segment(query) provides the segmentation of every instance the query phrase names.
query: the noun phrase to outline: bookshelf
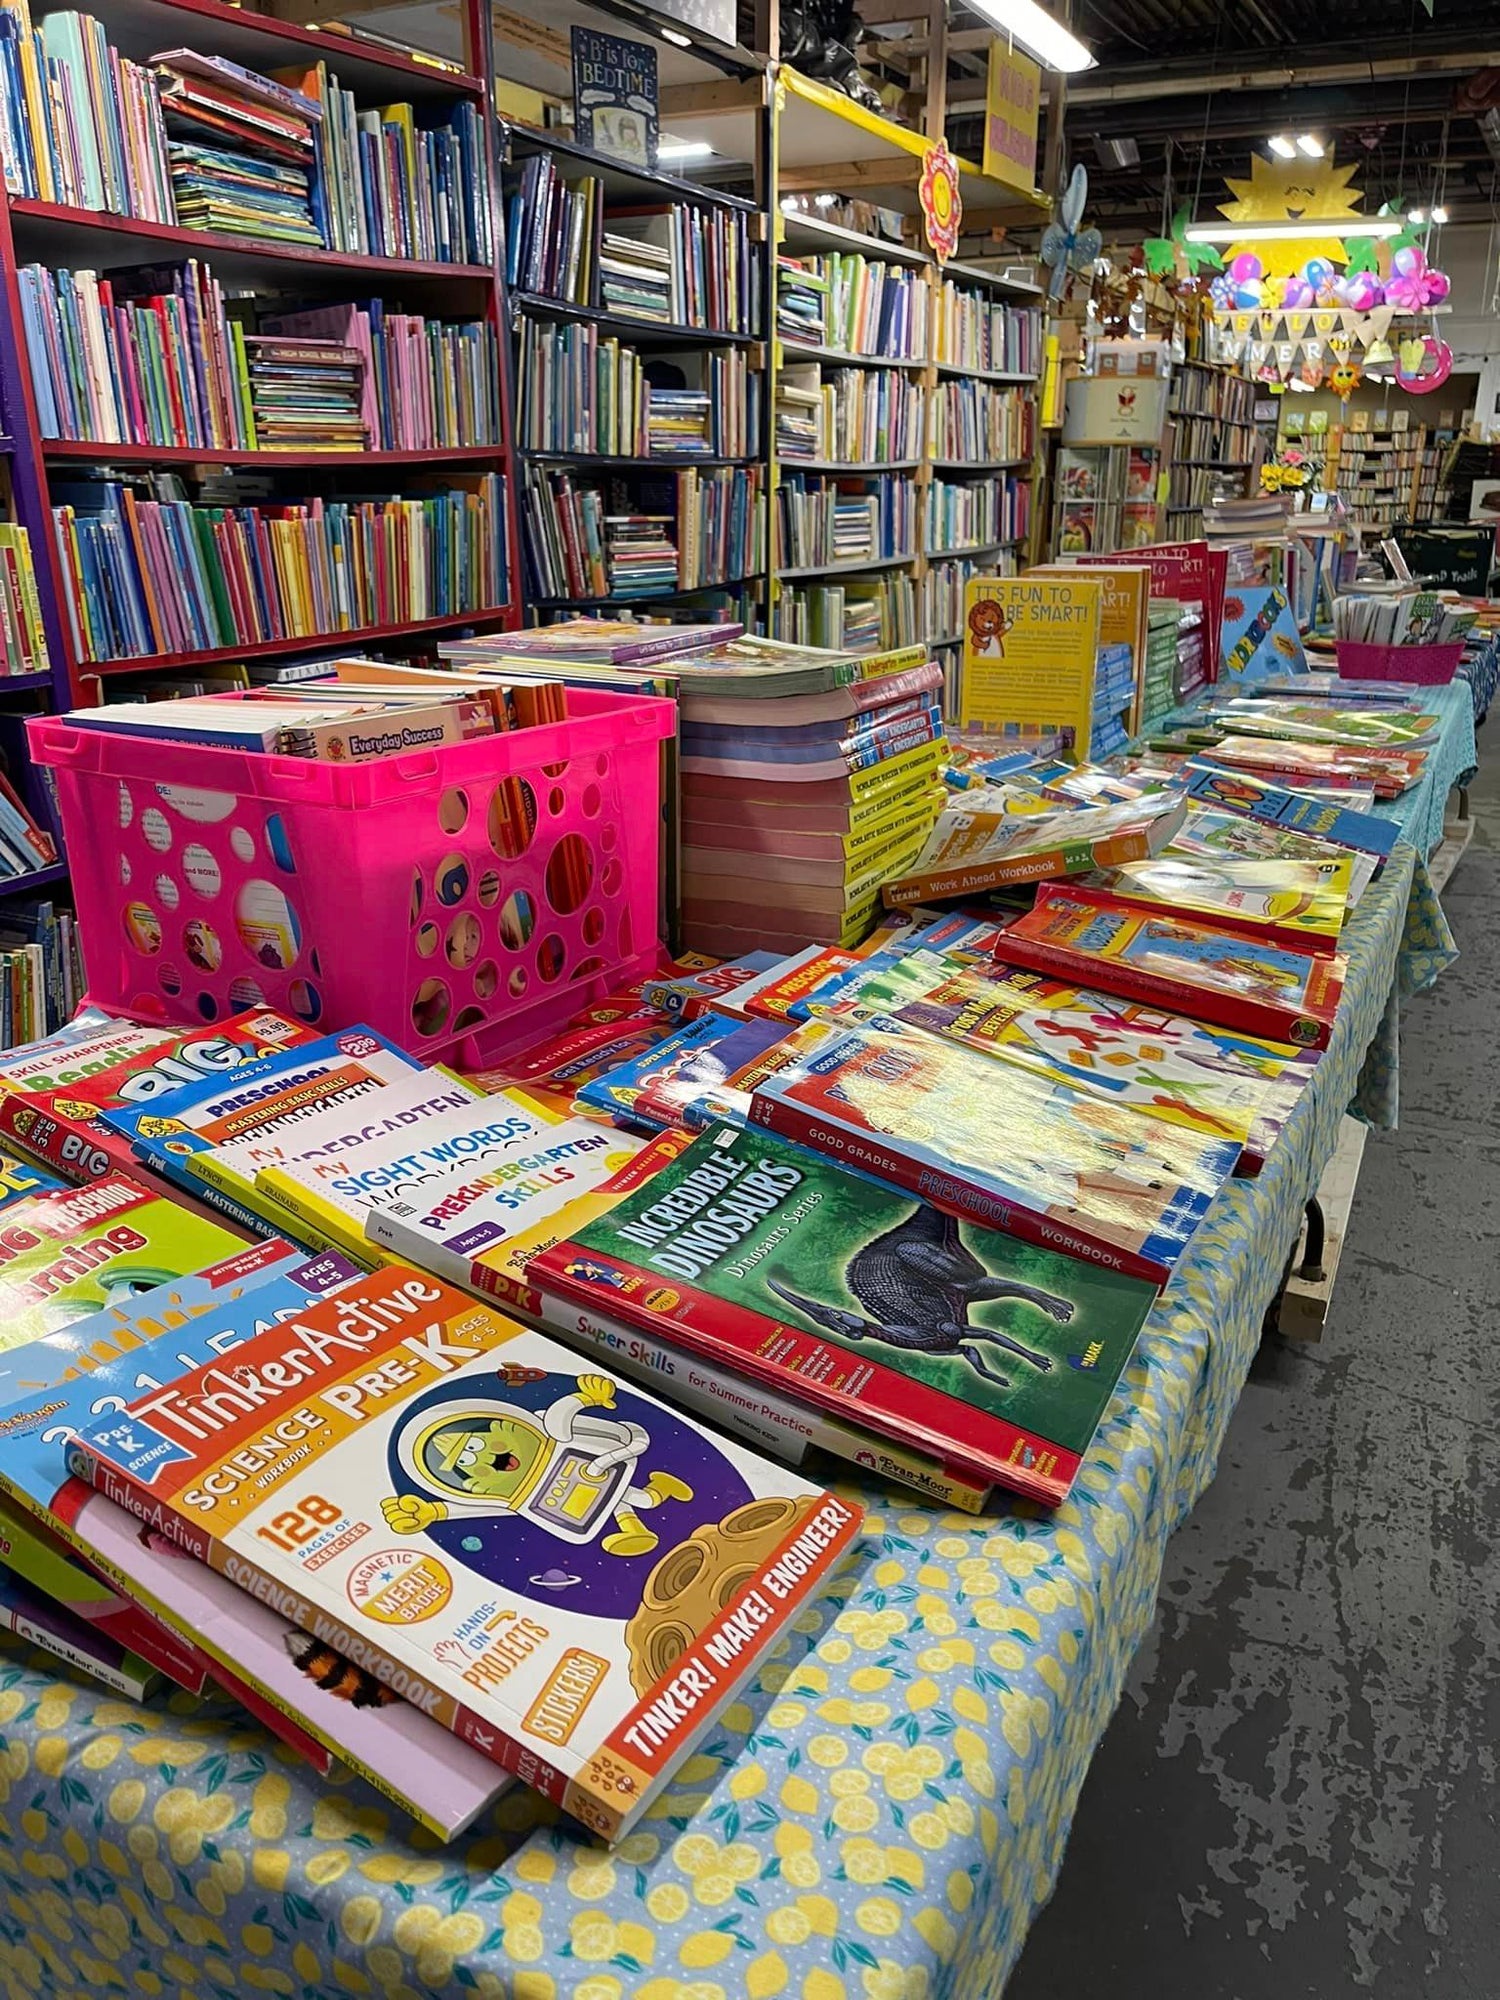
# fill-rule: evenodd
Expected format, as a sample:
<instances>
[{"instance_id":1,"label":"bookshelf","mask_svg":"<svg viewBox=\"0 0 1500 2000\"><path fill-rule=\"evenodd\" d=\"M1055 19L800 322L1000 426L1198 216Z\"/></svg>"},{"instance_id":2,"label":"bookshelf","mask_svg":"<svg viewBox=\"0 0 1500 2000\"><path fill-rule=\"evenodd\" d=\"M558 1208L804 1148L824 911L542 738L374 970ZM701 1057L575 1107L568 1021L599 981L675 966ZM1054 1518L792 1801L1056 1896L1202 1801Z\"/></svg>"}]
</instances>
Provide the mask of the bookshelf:
<instances>
[{"instance_id":1,"label":"bookshelf","mask_svg":"<svg viewBox=\"0 0 1500 2000\"><path fill-rule=\"evenodd\" d=\"M767 596L762 216L755 199L666 172L621 164L578 143L572 136L501 120L503 242L527 612L538 618L608 606L670 609L690 618L726 611L750 624L763 623Z\"/></svg>"},{"instance_id":2,"label":"bookshelf","mask_svg":"<svg viewBox=\"0 0 1500 2000\"><path fill-rule=\"evenodd\" d=\"M1170 540L1194 539L1202 533L1203 508L1217 500L1249 498L1261 458L1259 431L1254 419L1255 383L1223 366L1195 358L1179 363L1172 377L1167 425L1168 482L1165 509L1165 536Z\"/></svg>"},{"instance_id":3,"label":"bookshelf","mask_svg":"<svg viewBox=\"0 0 1500 2000\"><path fill-rule=\"evenodd\" d=\"M191 79L196 59L227 60L317 99L322 118L299 118L305 136L284 201L298 218L229 227L231 212L193 154L203 136L170 109L113 137L113 97L82 106L104 178L102 199L80 200L84 173L32 132L29 156L10 163L0 223L0 408L17 442L16 513L35 543L52 671L35 692L49 706L102 697L137 674L207 668L233 676L246 661L357 644L421 650L444 634L516 621L517 527L509 497L511 457L503 294L492 227L488 13L466 0L462 62L433 61L210 0L103 0L82 17L37 4L30 15L43 54L71 20L109 52L122 89L161 51L192 51L170 74ZM333 391L306 417L282 382L294 349ZM112 145L128 170L108 184ZM183 214L227 226L184 227Z\"/></svg>"},{"instance_id":4,"label":"bookshelf","mask_svg":"<svg viewBox=\"0 0 1500 2000\"><path fill-rule=\"evenodd\" d=\"M1357 527L1384 531L1416 520L1428 494L1435 500L1440 461L1430 466L1425 427L1395 428L1388 418L1384 423L1367 412L1357 412L1354 419L1364 425L1356 430L1353 421L1332 430L1324 475L1325 485L1337 491Z\"/></svg>"}]
</instances>

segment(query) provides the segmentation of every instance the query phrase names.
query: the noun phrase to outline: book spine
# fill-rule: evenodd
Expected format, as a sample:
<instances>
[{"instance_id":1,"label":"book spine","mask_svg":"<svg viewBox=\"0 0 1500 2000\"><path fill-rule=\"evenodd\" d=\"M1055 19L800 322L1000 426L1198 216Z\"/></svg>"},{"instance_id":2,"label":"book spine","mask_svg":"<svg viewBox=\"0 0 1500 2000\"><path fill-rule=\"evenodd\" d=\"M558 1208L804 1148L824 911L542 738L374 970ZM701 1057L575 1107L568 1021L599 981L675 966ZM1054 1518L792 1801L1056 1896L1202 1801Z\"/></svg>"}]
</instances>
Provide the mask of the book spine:
<instances>
[{"instance_id":1,"label":"book spine","mask_svg":"<svg viewBox=\"0 0 1500 2000\"><path fill-rule=\"evenodd\" d=\"M957 1217L1126 1276L1143 1278L1160 1285L1170 1273L1165 1265L1144 1255L1122 1249L1081 1229L1068 1227L1000 1197L952 1167L937 1167L883 1142L879 1135L849 1131L800 1105L788 1104L757 1092L751 1098L750 1121L827 1157L874 1175Z\"/></svg>"},{"instance_id":2,"label":"book spine","mask_svg":"<svg viewBox=\"0 0 1500 2000\"><path fill-rule=\"evenodd\" d=\"M357 1631L336 1622L251 1559L205 1533L198 1524L185 1519L145 1487L99 1456L85 1436L68 1443L68 1470L231 1581L274 1608L278 1614L344 1655L507 1771L519 1776L551 1802L563 1805L570 1790L569 1781L557 1767L465 1703L419 1678L398 1656L379 1645L362 1629Z\"/></svg>"},{"instance_id":3,"label":"book spine","mask_svg":"<svg viewBox=\"0 0 1500 2000\"><path fill-rule=\"evenodd\" d=\"M155 1670L146 1662L125 1652L119 1667L81 1644L72 1644L60 1634L30 1619L14 1608L0 1603L0 1626L88 1675L116 1693L136 1702L143 1702L153 1690Z\"/></svg>"}]
</instances>

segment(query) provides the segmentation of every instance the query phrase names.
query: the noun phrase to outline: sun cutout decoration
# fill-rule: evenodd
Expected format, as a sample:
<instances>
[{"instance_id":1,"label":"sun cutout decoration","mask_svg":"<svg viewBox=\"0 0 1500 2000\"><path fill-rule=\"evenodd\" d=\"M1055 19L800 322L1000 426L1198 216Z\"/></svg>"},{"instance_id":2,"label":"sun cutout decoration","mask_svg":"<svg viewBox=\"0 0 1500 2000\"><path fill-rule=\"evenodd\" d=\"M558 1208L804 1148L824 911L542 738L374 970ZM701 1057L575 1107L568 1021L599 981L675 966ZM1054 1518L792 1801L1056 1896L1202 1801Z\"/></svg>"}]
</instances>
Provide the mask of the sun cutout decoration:
<instances>
[{"instance_id":1,"label":"sun cutout decoration","mask_svg":"<svg viewBox=\"0 0 1500 2000\"><path fill-rule=\"evenodd\" d=\"M1331 157L1315 160L1275 161L1253 154L1249 182L1225 177L1236 200L1220 204L1220 211L1229 222L1239 224L1295 221L1304 216L1324 220L1359 222L1361 191L1349 185L1356 166L1337 166ZM1242 252L1253 250L1261 259L1266 276L1283 278L1297 274L1311 257L1342 264L1346 261L1343 238L1321 233L1303 238L1228 245L1223 254L1227 266Z\"/></svg>"}]
</instances>

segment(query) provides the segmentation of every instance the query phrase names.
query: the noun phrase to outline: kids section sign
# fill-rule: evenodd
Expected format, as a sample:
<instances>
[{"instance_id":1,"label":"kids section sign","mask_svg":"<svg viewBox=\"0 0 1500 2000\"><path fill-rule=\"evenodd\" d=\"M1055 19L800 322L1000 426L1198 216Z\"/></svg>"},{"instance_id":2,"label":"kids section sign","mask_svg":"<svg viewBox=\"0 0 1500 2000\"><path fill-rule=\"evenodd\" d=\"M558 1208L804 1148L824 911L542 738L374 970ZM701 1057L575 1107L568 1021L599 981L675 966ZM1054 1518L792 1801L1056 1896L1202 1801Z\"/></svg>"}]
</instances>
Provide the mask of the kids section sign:
<instances>
[{"instance_id":1,"label":"kids section sign","mask_svg":"<svg viewBox=\"0 0 1500 2000\"><path fill-rule=\"evenodd\" d=\"M1046 578L1030 575L1018 578L975 578L966 590L961 723L990 727L1071 731L1076 753L1082 755L1088 746L1105 585L1102 580L1079 575Z\"/></svg>"},{"instance_id":2,"label":"kids section sign","mask_svg":"<svg viewBox=\"0 0 1500 2000\"><path fill-rule=\"evenodd\" d=\"M988 61L982 168L986 175L1012 186L1030 191L1035 184L1040 71L1038 65L1023 53L998 39L991 43Z\"/></svg>"}]
</instances>

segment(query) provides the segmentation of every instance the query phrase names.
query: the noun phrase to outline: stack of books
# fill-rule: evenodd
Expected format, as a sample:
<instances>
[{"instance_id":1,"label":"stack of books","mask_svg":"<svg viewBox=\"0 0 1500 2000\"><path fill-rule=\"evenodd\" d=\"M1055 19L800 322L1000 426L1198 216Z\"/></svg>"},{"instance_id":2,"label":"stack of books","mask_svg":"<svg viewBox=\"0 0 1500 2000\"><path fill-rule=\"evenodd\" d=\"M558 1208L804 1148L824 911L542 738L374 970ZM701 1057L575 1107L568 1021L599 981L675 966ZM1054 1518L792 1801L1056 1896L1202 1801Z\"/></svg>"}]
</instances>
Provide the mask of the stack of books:
<instances>
[{"instance_id":1,"label":"stack of books","mask_svg":"<svg viewBox=\"0 0 1500 2000\"><path fill-rule=\"evenodd\" d=\"M714 448L712 399L706 390L652 386L647 389L646 448L649 455L710 454Z\"/></svg>"},{"instance_id":2,"label":"stack of books","mask_svg":"<svg viewBox=\"0 0 1500 2000\"><path fill-rule=\"evenodd\" d=\"M290 243L318 243L323 239L313 211L311 181L315 151L314 131L322 116L321 105L294 90L223 58L177 48L154 57L168 140L168 160L180 226Z\"/></svg>"},{"instance_id":3,"label":"stack of books","mask_svg":"<svg viewBox=\"0 0 1500 2000\"><path fill-rule=\"evenodd\" d=\"M775 446L778 457L787 460L819 460L825 458L821 370L814 364L785 367L779 371L776 381Z\"/></svg>"},{"instance_id":4,"label":"stack of books","mask_svg":"<svg viewBox=\"0 0 1500 2000\"><path fill-rule=\"evenodd\" d=\"M1179 632L1183 611L1182 605L1175 599L1151 597L1148 601L1148 625L1142 689L1141 719L1144 726L1170 712L1176 706L1179 650Z\"/></svg>"},{"instance_id":5,"label":"stack of books","mask_svg":"<svg viewBox=\"0 0 1500 2000\"><path fill-rule=\"evenodd\" d=\"M777 261L776 331L779 338L790 345L819 346L827 344L825 321L829 288L828 277L802 260L781 254Z\"/></svg>"},{"instance_id":6,"label":"stack of books","mask_svg":"<svg viewBox=\"0 0 1500 2000\"><path fill-rule=\"evenodd\" d=\"M876 561L915 554L916 484L906 477L822 479L796 474L782 481L777 490L777 565L794 570L862 560Z\"/></svg>"},{"instance_id":7,"label":"stack of books","mask_svg":"<svg viewBox=\"0 0 1500 2000\"><path fill-rule=\"evenodd\" d=\"M133 487L96 480L53 484L53 495L68 494L53 509L74 657L87 661L204 651L494 610L508 601L505 487L497 475L485 475L464 488L417 498L351 502L314 500L281 506L210 507L138 497Z\"/></svg>"},{"instance_id":8,"label":"stack of books","mask_svg":"<svg viewBox=\"0 0 1500 2000\"><path fill-rule=\"evenodd\" d=\"M672 539L673 516L617 515L605 517L607 575L609 594L624 598L669 593L678 589L678 551Z\"/></svg>"},{"instance_id":9,"label":"stack of books","mask_svg":"<svg viewBox=\"0 0 1500 2000\"><path fill-rule=\"evenodd\" d=\"M499 444L503 432L496 326L483 320L443 321L417 314L390 311L380 299L264 316L259 331L301 339L327 339L357 352L363 359L362 413L370 441L380 449L409 451Z\"/></svg>"},{"instance_id":10,"label":"stack of books","mask_svg":"<svg viewBox=\"0 0 1500 2000\"><path fill-rule=\"evenodd\" d=\"M674 324L674 292L670 250L666 244L605 227L600 254L600 303L605 310L621 316L662 325Z\"/></svg>"},{"instance_id":11,"label":"stack of books","mask_svg":"<svg viewBox=\"0 0 1500 2000\"><path fill-rule=\"evenodd\" d=\"M243 341L254 435L259 449L359 451L370 443L364 415L364 360L358 349L330 340L296 339L280 335L245 335Z\"/></svg>"},{"instance_id":12,"label":"stack of books","mask_svg":"<svg viewBox=\"0 0 1500 2000\"><path fill-rule=\"evenodd\" d=\"M1135 674L1132 648L1127 644L1100 645L1097 653L1088 755L1091 759L1102 760L1123 752L1131 740L1130 720L1135 703Z\"/></svg>"}]
</instances>

